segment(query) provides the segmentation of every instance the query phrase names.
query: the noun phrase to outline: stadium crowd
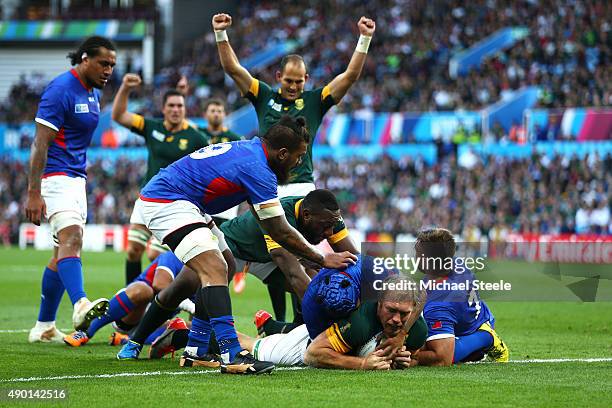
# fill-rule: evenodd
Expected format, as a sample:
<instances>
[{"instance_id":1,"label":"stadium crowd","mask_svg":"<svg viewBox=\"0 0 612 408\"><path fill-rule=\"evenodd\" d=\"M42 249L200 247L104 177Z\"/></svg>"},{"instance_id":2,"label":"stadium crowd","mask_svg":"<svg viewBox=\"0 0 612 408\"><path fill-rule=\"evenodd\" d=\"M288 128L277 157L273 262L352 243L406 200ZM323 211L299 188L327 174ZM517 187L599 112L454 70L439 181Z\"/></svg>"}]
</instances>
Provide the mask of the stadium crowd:
<instances>
[{"instance_id":1,"label":"stadium crowd","mask_svg":"<svg viewBox=\"0 0 612 408\"><path fill-rule=\"evenodd\" d=\"M340 161L329 158L318 161L315 172L317 186L330 189L337 195L347 226L366 232L385 232L393 235L417 232L420 228L432 225L443 225L454 231L459 231L465 240L476 240L481 238L502 239L508 232L612 234L610 207L612 200L612 156L600 157L594 154L583 159L539 156L516 160L506 160L497 157L464 159L458 160L451 154L433 166L417 158L406 157L397 161L385 155L373 161L356 158ZM128 224L132 205L139 192L139 183L143 176L144 162L119 159L115 161L96 161L88 168L88 221L92 223ZM25 221L23 208L27 181L17 175L25 173L24 163L3 160L0 164L0 240L6 244L17 241L19 224Z\"/></svg>"},{"instance_id":2,"label":"stadium crowd","mask_svg":"<svg viewBox=\"0 0 612 408\"><path fill-rule=\"evenodd\" d=\"M586 106L612 106L612 73L610 69L612 29L609 19L612 5L607 1L559 0L536 1L478 0L473 2L416 0L407 7L405 0L384 0L375 4L349 0L329 0L299 4L289 1L241 2L229 34L231 43L242 61L262 50L259 46L296 38L300 44L295 52L303 54L309 68L311 85L320 86L343 70L351 55L357 35L356 22L361 15L374 16L379 23L375 40L361 79L339 107L349 112L363 109L375 111L420 111L482 108L504 97L506 92L528 85L542 86L540 105L547 107ZM188 45L178 58L158 73L154 87L143 92L142 114L158 115L159 99L166 88L174 86L181 75L186 75L194 86L188 101L188 115L199 115L203 100L211 96L225 97L234 109L246 103L232 84L227 82L219 65L213 33L209 32ZM529 35L509 49L500 53L466 76L454 79L449 76L448 64L452 54L471 45L503 27L524 26L530 30ZM18 95L29 94L38 95L41 91L28 83L16 83L14 92L0 109L0 120L32 120L32 109L24 109L13 103ZM274 83L274 68L270 67L252 73L266 82Z\"/></svg>"}]
</instances>

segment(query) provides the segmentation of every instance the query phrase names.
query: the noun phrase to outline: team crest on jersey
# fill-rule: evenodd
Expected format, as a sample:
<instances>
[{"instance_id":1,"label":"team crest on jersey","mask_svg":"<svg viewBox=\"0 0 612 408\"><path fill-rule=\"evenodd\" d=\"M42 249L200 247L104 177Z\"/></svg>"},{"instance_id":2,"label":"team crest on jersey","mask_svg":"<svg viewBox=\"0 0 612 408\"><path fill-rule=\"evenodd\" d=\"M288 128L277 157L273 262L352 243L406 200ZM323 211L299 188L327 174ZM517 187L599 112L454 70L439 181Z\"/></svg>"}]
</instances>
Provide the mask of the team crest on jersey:
<instances>
[{"instance_id":1,"label":"team crest on jersey","mask_svg":"<svg viewBox=\"0 0 612 408\"><path fill-rule=\"evenodd\" d=\"M89 113L89 108L88 104L75 104L75 113Z\"/></svg>"},{"instance_id":2,"label":"team crest on jersey","mask_svg":"<svg viewBox=\"0 0 612 408\"><path fill-rule=\"evenodd\" d=\"M153 130L151 134L153 138L157 140L158 141L162 142L164 141L166 136L162 133L156 130Z\"/></svg>"},{"instance_id":3,"label":"team crest on jersey","mask_svg":"<svg viewBox=\"0 0 612 408\"><path fill-rule=\"evenodd\" d=\"M302 110L304 107L304 100L302 98L295 100L295 106L297 110Z\"/></svg>"},{"instance_id":4,"label":"team crest on jersey","mask_svg":"<svg viewBox=\"0 0 612 408\"><path fill-rule=\"evenodd\" d=\"M182 150L186 150L188 146L188 139L179 139L179 149Z\"/></svg>"}]
</instances>

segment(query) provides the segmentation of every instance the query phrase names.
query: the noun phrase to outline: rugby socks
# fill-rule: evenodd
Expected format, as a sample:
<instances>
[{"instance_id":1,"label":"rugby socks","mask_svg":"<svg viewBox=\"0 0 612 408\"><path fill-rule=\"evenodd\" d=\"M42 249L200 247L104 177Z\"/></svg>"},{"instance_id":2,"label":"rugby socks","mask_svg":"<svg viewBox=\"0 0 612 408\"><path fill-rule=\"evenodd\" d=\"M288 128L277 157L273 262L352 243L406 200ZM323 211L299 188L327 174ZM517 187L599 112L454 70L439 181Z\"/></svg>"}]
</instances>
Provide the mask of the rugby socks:
<instances>
[{"instance_id":1,"label":"rugby socks","mask_svg":"<svg viewBox=\"0 0 612 408\"><path fill-rule=\"evenodd\" d=\"M475 333L465 336L460 337L455 340L455 348L453 360L453 363L461 362L471 355L478 352L484 353L493 343L493 338L491 334L485 331L476 331Z\"/></svg>"},{"instance_id":2,"label":"rugby socks","mask_svg":"<svg viewBox=\"0 0 612 408\"><path fill-rule=\"evenodd\" d=\"M272 319L268 319L263 326L266 336L277 334L287 333L304 323L289 322L279 321Z\"/></svg>"},{"instance_id":3,"label":"rugby socks","mask_svg":"<svg viewBox=\"0 0 612 408\"><path fill-rule=\"evenodd\" d=\"M284 321L286 317L286 303L285 288L286 280L279 268L275 268L263 282L267 287L274 313L275 320Z\"/></svg>"},{"instance_id":4,"label":"rugby socks","mask_svg":"<svg viewBox=\"0 0 612 408\"><path fill-rule=\"evenodd\" d=\"M46 267L43 273L42 280L41 300L38 318L38 322L51 322L56 320L56 313L62 298L64 291L64 286L58 273Z\"/></svg>"},{"instance_id":5,"label":"rugby socks","mask_svg":"<svg viewBox=\"0 0 612 408\"><path fill-rule=\"evenodd\" d=\"M85 298L86 294L84 290L83 281L82 265L80 257L65 257L57 261L58 274L68 294L73 305L77 303L81 298Z\"/></svg>"},{"instance_id":6,"label":"rugby socks","mask_svg":"<svg viewBox=\"0 0 612 408\"><path fill-rule=\"evenodd\" d=\"M210 323L216 335L222 358L225 363L229 363L233 361L235 357L242 349L238 340L234 325L234 321L231 310L231 301L228 286L208 286L201 289L202 300L210 317Z\"/></svg>"},{"instance_id":7,"label":"rugby socks","mask_svg":"<svg viewBox=\"0 0 612 408\"><path fill-rule=\"evenodd\" d=\"M293 323L299 325L303 324L304 322L301 307L301 302L298 296L294 293L292 293L291 296L293 311L294 316Z\"/></svg>"},{"instance_id":8,"label":"rugby socks","mask_svg":"<svg viewBox=\"0 0 612 408\"><path fill-rule=\"evenodd\" d=\"M164 325L162 325L154 331L145 339L144 344L150 344L166 330L166 326Z\"/></svg>"},{"instance_id":9,"label":"rugby socks","mask_svg":"<svg viewBox=\"0 0 612 408\"><path fill-rule=\"evenodd\" d=\"M131 301L125 291L121 291L110 300L109 304L109 308L105 315L92 321L88 330L86 331L89 338L93 337L98 330L108 324L114 321L117 321L129 314L136 306Z\"/></svg>"},{"instance_id":10,"label":"rugby socks","mask_svg":"<svg viewBox=\"0 0 612 408\"><path fill-rule=\"evenodd\" d=\"M206 321L195 317L192 320L192 325L189 331L187 344L185 349L189 354L200 357L208 353L212 327L210 321Z\"/></svg>"},{"instance_id":11,"label":"rugby socks","mask_svg":"<svg viewBox=\"0 0 612 408\"><path fill-rule=\"evenodd\" d=\"M149 306L146 312L132 335L130 339L135 342L141 345L143 344L149 335L175 314L175 308L167 308L160 303L157 295Z\"/></svg>"},{"instance_id":12,"label":"rugby socks","mask_svg":"<svg viewBox=\"0 0 612 408\"><path fill-rule=\"evenodd\" d=\"M125 264L125 270L126 286L130 283L137 277L139 276L142 271L142 269L141 260L135 261L130 261L126 259Z\"/></svg>"}]
</instances>

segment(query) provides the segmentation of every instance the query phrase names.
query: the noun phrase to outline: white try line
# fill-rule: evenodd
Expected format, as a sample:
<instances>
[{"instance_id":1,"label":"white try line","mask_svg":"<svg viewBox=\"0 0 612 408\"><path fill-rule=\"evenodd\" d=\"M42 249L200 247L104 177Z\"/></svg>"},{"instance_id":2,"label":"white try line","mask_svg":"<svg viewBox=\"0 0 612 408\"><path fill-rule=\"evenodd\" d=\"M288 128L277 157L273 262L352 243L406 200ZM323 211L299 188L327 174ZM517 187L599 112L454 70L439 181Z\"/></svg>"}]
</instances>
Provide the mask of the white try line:
<instances>
[{"instance_id":1,"label":"white try line","mask_svg":"<svg viewBox=\"0 0 612 408\"><path fill-rule=\"evenodd\" d=\"M192 375L197 375L220 374L220 370L186 370L182 371L159 371L137 372L127 372L104 374L52 376L44 377L28 377L4 379L0 379L0 383L30 382L41 381L45 381L83 379L103 379L125 377L171 376ZM612 357L608 358L573 358L541 359L513 360L508 363L559 363L578 362L582 363L605 362L612 362ZM308 367L298 366L296 367L279 367L274 371L294 371L306 369L311 369Z\"/></svg>"},{"instance_id":2,"label":"white try line","mask_svg":"<svg viewBox=\"0 0 612 408\"><path fill-rule=\"evenodd\" d=\"M29 333L31 329L0 329L0 334L5 334L24 333ZM73 328L62 328L64 329L59 329L60 331L65 332L70 332L74 330Z\"/></svg>"}]
</instances>

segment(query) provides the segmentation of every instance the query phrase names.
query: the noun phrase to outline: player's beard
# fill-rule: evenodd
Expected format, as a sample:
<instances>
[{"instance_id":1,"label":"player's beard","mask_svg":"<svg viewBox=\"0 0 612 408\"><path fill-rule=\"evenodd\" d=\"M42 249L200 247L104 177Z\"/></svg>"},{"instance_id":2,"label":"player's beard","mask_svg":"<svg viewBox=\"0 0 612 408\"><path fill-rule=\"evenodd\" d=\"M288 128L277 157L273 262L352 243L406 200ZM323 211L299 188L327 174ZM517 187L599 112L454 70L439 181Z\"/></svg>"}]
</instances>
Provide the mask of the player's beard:
<instances>
[{"instance_id":1,"label":"player's beard","mask_svg":"<svg viewBox=\"0 0 612 408\"><path fill-rule=\"evenodd\" d=\"M271 169L275 174L277 178L278 185L285 185L288 183L290 175L290 169L286 168L282 163L275 161L271 161L269 164Z\"/></svg>"}]
</instances>

